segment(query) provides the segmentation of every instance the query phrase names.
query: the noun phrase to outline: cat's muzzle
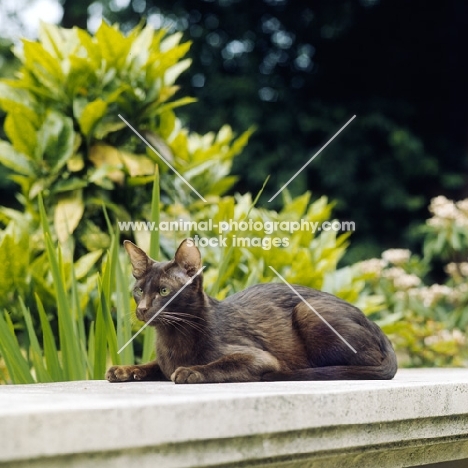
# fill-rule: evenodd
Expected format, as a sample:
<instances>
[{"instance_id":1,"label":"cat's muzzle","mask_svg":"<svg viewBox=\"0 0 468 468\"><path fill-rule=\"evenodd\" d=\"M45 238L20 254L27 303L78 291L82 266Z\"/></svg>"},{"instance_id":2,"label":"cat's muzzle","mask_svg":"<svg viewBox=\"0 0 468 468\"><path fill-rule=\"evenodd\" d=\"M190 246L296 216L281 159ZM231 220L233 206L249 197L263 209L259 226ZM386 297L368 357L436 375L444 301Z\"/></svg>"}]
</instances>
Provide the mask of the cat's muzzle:
<instances>
[{"instance_id":1,"label":"cat's muzzle","mask_svg":"<svg viewBox=\"0 0 468 468\"><path fill-rule=\"evenodd\" d=\"M145 322L147 321L146 314L147 316L148 309L143 309L137 308L136 311L136 316L138 319L139 320Z\"/></svg>"}]
</instances>

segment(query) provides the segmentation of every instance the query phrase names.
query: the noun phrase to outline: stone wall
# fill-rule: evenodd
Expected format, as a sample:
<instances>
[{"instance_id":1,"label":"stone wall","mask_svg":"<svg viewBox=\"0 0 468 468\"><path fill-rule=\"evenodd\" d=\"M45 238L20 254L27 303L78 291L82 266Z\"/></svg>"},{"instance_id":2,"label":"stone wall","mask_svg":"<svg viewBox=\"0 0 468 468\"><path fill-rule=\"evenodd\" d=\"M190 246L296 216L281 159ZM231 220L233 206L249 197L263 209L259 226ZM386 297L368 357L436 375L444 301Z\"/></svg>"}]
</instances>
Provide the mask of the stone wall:
<instances>
[{"instance_id":1,"label":"stone wall","mask_svg":"<svg viewBox=\"0 0 468 468\"><path fill-rule=\"evenodd\" d=\"M247 466L329 468L386 468L407 467L454 461L444 467L468 467L468 446L468 369L401 369L393 381L291 382L194 385L176 385L170 382L110 384L104 381L89 381L0 387L0 466L27 467L191 467Z\"/></svg>"}]
</instances>

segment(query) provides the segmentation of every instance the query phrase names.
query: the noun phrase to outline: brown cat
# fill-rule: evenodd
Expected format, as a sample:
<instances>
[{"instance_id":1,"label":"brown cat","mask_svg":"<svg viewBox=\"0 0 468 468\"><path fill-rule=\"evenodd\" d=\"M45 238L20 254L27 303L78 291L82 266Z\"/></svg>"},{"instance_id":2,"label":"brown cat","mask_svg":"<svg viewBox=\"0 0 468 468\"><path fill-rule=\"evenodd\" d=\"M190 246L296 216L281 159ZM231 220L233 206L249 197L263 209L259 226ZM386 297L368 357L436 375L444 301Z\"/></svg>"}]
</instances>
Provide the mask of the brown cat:
<instances>
[{"instance_id":1,"label":"brown cat","mask_svg":"<svg viewBox=\"0 0 468 468\"><path fill-rule=\"evenodd\" d=\"M299 380L392 379L397 369L396 357L390 342L377 325L367 319L359 309L333 295L300 286L293 287L330 326L346 340L347 344L285 284L260 284L233 295L220 302L204 294L202 274L197 274L201 267L200 250L188 239L181 243L172 262L157 262L148 257L140 248L128 241L123 242L130 257L136 282L134 290L137 317L156 328L156 360L147 364L115 366L108 370L106 377L110 382L141 380L171 380L176 383L197 383ZM166 305L164 309L154 318L155 314Z\"/></svg>"}]
</instances>

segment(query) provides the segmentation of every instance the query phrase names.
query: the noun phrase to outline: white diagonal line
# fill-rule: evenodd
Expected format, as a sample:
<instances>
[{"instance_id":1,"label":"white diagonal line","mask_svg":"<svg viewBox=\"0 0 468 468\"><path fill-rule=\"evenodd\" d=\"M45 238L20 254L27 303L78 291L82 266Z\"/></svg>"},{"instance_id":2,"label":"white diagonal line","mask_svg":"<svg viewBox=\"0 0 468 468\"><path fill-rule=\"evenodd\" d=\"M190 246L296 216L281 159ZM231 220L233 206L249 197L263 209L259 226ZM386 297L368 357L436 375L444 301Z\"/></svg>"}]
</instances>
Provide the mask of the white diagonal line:
<instances>
[{"instance_id":1,"label":"white diagonal line","mask_svg":"<svg viewBox=\"0 0 468 468\"><path fill-rule=\"evenodd\" d=\"M343 337L343 336L334 329L316 310L312 305L303 298L301 294L296 291L283 277L280 273L275 270L272 266L268 267L290 288L308 307L327 325L355 354L357 352Z\"/></svg>"},{"instance_id":2,"label":"white diagonal line","mask_svg":"<svg viewBox=\"0 0 468 468\"><path fill-rule=\"evenodd\" d=\"M163 307L162 307L154 314L152 318L143 325L124 346L122 346L118 352L119 355L149 324L151 322L174 300L187 286L191 284L196 277L204 270L205 266L201 267L195 275L186 283L184 285L174 296L165 303Z\"/></svg>"},{"instance_id":3,"label":"white diagonal line","mask_svg":"<svg viewBox=\"0 0 468 468\"><path fill-rule=\"evenodd\" d=\"M322 146L318 152L314 154L314 156L307 161L276 193L276 194L267 201L270 202L275 198L305 169L322 151L326 147L335 139L338 134L342 132L345 128L347 126L357 117L355 115L333 135L333 137L328 140L327 143Z\"/></svg>"},{"instance_id":4,"label":"white diagonal line","mask_svg":"<svg viewBox=\"0 0 468 468\"><path fill-rule=\"evenodd\" d=\"M157 156L164 161L167 166L175 172L182 181L191 188L191 189L203 202L207 203L206 199L178 172L150 143L120 114L118 114L118 117L138 136Z\"/></svg>"}]
</instances>

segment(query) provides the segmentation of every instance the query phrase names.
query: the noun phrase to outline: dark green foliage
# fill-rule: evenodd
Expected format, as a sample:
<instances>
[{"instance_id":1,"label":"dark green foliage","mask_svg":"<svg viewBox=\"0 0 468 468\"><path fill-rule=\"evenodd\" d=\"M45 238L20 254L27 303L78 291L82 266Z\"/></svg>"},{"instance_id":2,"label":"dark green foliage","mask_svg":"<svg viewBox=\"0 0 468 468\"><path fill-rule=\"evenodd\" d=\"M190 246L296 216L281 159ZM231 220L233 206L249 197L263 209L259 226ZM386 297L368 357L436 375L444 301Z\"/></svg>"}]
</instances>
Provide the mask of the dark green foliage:
<instances>
[{"instance_id":1,"label":"dark green foliage","mask_svg":"<svg viewBox=\"0 0 468 468\"><path fill-rule=\"evenodd\" d=\"M218 134L198 135L183 128L174 113L174 108L194 102L190 97L172 99L178 89L174 81L191 63L185 57L191 43L180 43L181 33L169 35L163 30L155 31L150 27L137 27L127 34L103 22L93 37L79 28L67 29L41 23L38 42L24 39L21 48L14 49L21 64L16 78L0 80L0 108L7 114L4 123L5 140L0 139L0 163L13 172L12 178L21 188L21 201L27 213L37 220L37 195L42 192L49 215L53 216L56 237L63 244L74 231L82 251L109 248L110 239L103 231L106 226L102 214L102 205L106 206L112 219L121 221L144 216L151 193L149 184L154 178L156 164L161 164L163 190L166 203L174 200L175 194L187 204L194 202L191 189L179 182L157 154L145 146L129 127L135 128L189 181L207 196L222 194L234 184L235 177L226 177L234 157L247 142L249 131L236 139L228 126L223 126ZM11 213L0 209L3 219L11 217Z\"/></svg>"},{"instance_id":2,"label":"dark green foliage","mask_svg":"<svg viewBox=\"0 0 468 468\"><path fill-rule=\"evenodd\" d=\"M190 64L183 57L188 48L179 34L167 35L165 31L137 27L126 35L104 22L93 37L77 27L71 30L42 23L39 41L24 41L24 50L19 52L22 72L14 79L0 80L0 105L6 112L4 140L0 140L0 162L13 171L12 179L21 186L22 212L0 205L0 219L8 226L0 232L0 380L21 383L103 377L107 360L132 363L136 356L147 362L155 351L150 328L145 330L143 344L139 339L119 356L117 349L128 341L132 333L129 264L119 256L119 234L112 225L113 220L216 220L288 221L302 219L317 223L330 219L333 205L323 196L311 204L309 192L292 199L286 190L282 195L284 206L281 211L258 209L250 192L240 196L222 196L236 180L230 174L233 159L247 143L250 131L236 138L229 126L223 125L219 131L202 135L186 130L174 113L175 107L192 101L189 97L169 100L177 90L173 81ZM253 284L274 280L269 264L279 271L287 280L324 289L361 306L368 313L379 307L374 298L363 295L363 277L353 268L337 269L337 263L346 250L348 233L289 230L280 227L269 233L234 227L223 234L229 239L244 237L250 242L241 248L205 249L207 267L204 286L219 299ZM182 238L197 234L217 239L221 232L191 228L187 231L168 232L146 231L125 232L157 258L169 257ZM138 140L118 117L121 112L160 149L176 169L208 198L208 203L195 200L192 191ZM272 247L270 235L285 239L284 248ZM83 247L91 251L83 255Z\"/></svg>"},{"instance_id":3,"label":"dark green foliage","mask_svg":"<svg viewBox=\"0 0 468 468\"><path fill-rule=\"evenodd\" d=\"M353 219L358 227L348 261L379 253L385 246L414 245L413 226L425 219L430 198L441 193L460 199L466 190L467 161L465 157L467 118L465 47L467 36L468 5L461 1L420 3L403 0L340 0L315 2L224 0L202 1L174 0L148 0L144 2L133 1L123 10L110 9L107 2L102 2L105 16L131 26L147 15L149 20L171 25L193 40L191 74L181 78L184 89L191 88L200 105L182 109L180 115L191 128L201 133L228 120L237 131L256 125L257 131L233 169L241 175L236 189L257 191L267 174L272 177L259 204L263 203L355 113L358 117L351 126L290 185L291 193L298 194L311 189L316 197L325 194L338 201L336 214L343 219Z\"/></svg>"}]
</instances>

